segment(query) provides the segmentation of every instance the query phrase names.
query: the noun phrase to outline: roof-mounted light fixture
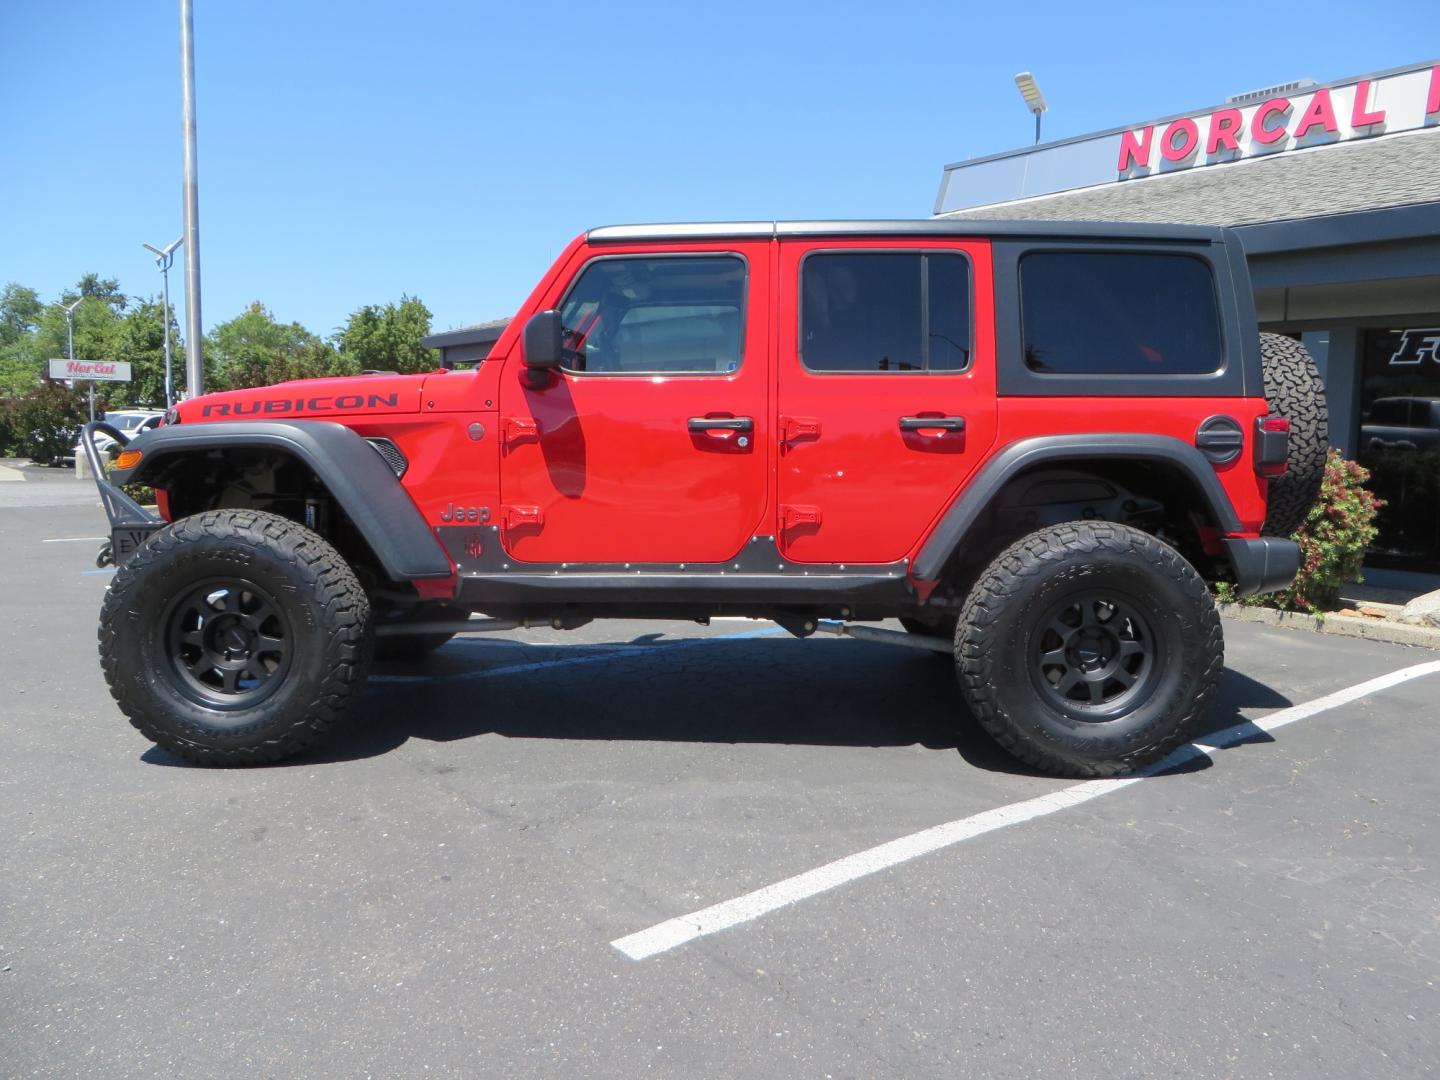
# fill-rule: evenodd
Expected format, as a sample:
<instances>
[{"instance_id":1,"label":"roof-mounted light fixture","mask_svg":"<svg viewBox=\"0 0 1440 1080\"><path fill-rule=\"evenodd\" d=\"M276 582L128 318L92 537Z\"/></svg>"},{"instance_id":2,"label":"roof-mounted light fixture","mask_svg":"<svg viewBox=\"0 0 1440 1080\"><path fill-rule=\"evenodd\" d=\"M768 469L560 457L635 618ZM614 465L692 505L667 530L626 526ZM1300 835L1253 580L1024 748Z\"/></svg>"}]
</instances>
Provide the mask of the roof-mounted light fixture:
<instances>
[{"instance_id":1,"label":"roof-mounted light fixture","mask_svg":"<svg viewBox=\"0 0 1440 1080\"><path fill-rule=\"evenodd\" d=\"M1040 143L1041 127L1041 116L1049 108L1031 72L1025 71L1015 75L1014 80L1021 93L1027 107L1033 114L1035 118L1035 144Z\"/></svg>"}]
</instances>

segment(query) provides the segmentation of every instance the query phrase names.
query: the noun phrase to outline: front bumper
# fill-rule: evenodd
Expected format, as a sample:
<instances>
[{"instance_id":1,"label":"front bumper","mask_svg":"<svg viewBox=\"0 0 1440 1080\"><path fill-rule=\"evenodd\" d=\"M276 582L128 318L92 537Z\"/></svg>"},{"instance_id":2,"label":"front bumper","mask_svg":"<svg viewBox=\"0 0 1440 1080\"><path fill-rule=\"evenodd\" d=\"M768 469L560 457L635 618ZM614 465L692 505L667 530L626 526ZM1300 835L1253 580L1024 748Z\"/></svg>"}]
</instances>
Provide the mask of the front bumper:
<instances>
[{"instance_id":1,"label":"front bumper","mask_svg":"<svg viewBox=\"0 0 1440 1080\"><path fill-rule=\"evenodd\" d=\"M129 439L126 434L106 423L95 421L85 425L78 448L86 455L102 504L110 523L110 540L102 549L97 558L97 566L122 565L154 533L165 527L166 522L149 513L108 478L105 466L105 456L94 446L95 433L102 433L117 441L121 447L128 445Z\"/></svg>"},{"instance_id":2,"label":"front bumper","mask_svg":"<svg viewBox=\"0 0 1440 1080\"><path fill-rule=\"evenodd\" d=\"M1274 592L1285 589L1293 582L1300 566L1300 550L1298 544L1290 540L1268 537L1254 538L1227 538L1223 540L1236 578L1238 596L1242 597Z\"/></svg>"}]
</instances>

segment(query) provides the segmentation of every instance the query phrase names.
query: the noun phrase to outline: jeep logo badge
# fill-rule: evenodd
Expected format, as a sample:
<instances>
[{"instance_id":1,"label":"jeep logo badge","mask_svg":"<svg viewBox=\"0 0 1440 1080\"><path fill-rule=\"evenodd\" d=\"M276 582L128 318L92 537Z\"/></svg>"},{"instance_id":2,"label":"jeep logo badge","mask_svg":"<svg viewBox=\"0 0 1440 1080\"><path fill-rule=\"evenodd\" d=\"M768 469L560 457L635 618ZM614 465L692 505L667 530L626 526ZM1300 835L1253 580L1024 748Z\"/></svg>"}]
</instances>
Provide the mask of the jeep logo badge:
<instances>
[{"instance_id":1,"label":"jeep logo badge","mask_svg":"<svg viewBox=\"0 0 1440 1080\"><path fill-rule=\"evenodd\" d=\"M441 521L447 523L457 522L488 523L490 519L490 509L486 506L458 506L452 502L439 515Z\"/></svg>"}]
</instances>

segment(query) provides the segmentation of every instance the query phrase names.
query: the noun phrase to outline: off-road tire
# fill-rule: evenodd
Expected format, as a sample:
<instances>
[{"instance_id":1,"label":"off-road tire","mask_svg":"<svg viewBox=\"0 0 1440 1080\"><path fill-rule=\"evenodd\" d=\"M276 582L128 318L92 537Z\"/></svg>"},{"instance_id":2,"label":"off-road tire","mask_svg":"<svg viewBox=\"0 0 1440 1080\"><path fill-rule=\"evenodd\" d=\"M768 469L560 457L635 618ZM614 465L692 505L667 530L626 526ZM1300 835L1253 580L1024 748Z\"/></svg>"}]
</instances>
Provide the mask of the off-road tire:
<instances>
[{"instance_id":1,"label":"off-road tire","mask_svg":"<svg viewBox=\"0 0 1440 1080\"><path fill-rule=\"evenodd\" d=\"M223 509L181 519L152 536L117 573L104 599L98 635L102 667L114 699L135 727L158 746L198 764L232 766L261 764L289 757L306 748L342 719L364 682L371 660L370 608L364 589L341 555L319 535L281 516L252 510ZM256 675L240 671L231 690L219 666L206 669L207 657L217 655L238 640L236 657L225 653L225 664L257 662ZM245 628L262 614L268 621L262 627ZM282 642L268 657L263 642Z\"/></svg>"},{"instance_id":2,"label":"off-road tire","mask_svg":"<svg viewBox=\"0 0 1440 1080\"><path fill-rule=\"evenodd\" d=\"M1317 365L1303 344L1281 334L1260 334L1265 394L1272 415L1283 417L1291 423L1286 474L1268 481L1267 515L1262 529L1266 535L1288 537L1301 526L1319 495L1329 446L1327 399Z\"/></svg>"},{"instance_id":3,"label":"off-road tire","mask_svg":"<svg viewBox=\"0 0 1440 1080\"><path fill-rule=\"evenodd\" d=\"M451 633L382 636L375 638L375 663L403 662L421 659L439 649L455 636ZM440 603L421 603L401 613L377 614L375 621L377 627L388 623L465 621L470 618L471 612Z\"/></svg>"},{"instance_id":4,"label":"off-road tire","mask_svg":"<svg viewBox=\"0 0 1440 1080\"><path fill-rule=\"evenodd\" d=\"M1208 711L1223 662L1222 627L1205 582L1177 551L1146 533L1127 526L1101 522L1071 522L1041 529L1016 541L991 563L971 590L961 614L955 640L955 661L964 698L978 723L1013 755L1044 772L1077 777L1100 777L1132 772L1160 759L1186 740ZM1054 611L1105 611L1101 597L1111 597L1116 615L1131 613L1107 631L1116 639L1115 656L1129 649L1121 639L1129 626L1150 648L1130 686L1109 706L1063 701L1056 686L1065 676L1040 661L1068 649L1046 651L1056 640Z\"/></svg>"}]
</instances>

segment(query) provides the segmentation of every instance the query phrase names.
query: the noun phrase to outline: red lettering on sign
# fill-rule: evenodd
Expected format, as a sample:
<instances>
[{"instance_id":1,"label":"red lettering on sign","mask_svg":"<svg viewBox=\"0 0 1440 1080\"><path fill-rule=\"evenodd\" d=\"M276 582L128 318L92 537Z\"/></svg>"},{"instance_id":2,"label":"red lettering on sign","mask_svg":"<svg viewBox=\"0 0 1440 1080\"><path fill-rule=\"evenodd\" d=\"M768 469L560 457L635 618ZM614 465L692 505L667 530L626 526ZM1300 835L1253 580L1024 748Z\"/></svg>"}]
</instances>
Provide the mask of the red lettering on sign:
<instances>
[{"instance_id":1,"label":"red lettering on sign","mask_svg":"<svg viewBox=\"0 0 1440 1080\"><path fill-rule=\"evenodd\" d=\"M1362 80L1356 84L1354 103L1352 110L1351 124L1353 128L1367 127L1385 122L1386 117L1386 111L1382 109L1371 111L1368 108L1371 80Z\"/></svg>"},{"instance_id":2,"label":"red lettering on sign","mask_svg":"<svg viewBox=\"0 0 1440 1080\"><path fill-rule=\"evenodd\" d=\"M1180 162L1191 156L1198 146L1199 140L1198 126L1193 120L1186 118L1172 122L1167 128L1161 141L1162 156L1167 160L1173 162ZM1181 137L1177 145L1176 138L1177 134Z\"/></svg>"},{"instance_id":3,"label":"red lettering on sign","mask_svg":"<svg viewBox=\"0 0 1440 1080\"><path fill-rule=\"evenodd\" d=\"M1251 137L1254 142L1264 145L1275 143L1285 137L1284 121L1272 128L1266 126L1266 122L1271 115L1288 113L1291 107L1289 99L1282 97L1266 100L1257 109L1251 120Z\"/></svg>"},{"instance_id":4,"label":"red lettering on sign","mask_svg":"<svg viewBox=\"0 0 1440 1080\"><path fill-rule=\"evenodd\" d=\"M1139 133L1128 131L1122 134L1117 171L1123 173L1132 165L1143 168L1149 168L1153 130L1153 126L1147 126Z\"/></svg>"},{"instance_id":5,"label":"red lettering on sign","mask_svg":"<svg viewBox=\"0 0 1440 1080\"><path fill-rule=\"evenodd\" d=\"M1440 64L1432 68L1430 85L1426 108L1426 115L1440 111Z\"/></svg>"},{"instance_id":6,"label":"red lettering on sign","mask_svg":"<svg viewBox=\"0 0 1440 1080\"><path fill-rule=\"evenodd\" d=\"M1319 126L1325 131L1334 133L1339 130L1330 96L1330 90L1321 88L1314 93L1310 103L1303 112L1294 133L1296 140L1301 139L1314 127Z\"/></svg>"},{"instance_id":7,"label":"red lettering on sign","mask_svg":"<svg viewBox=\"0 0 1440 1080\"><path fill-rule=\"evenodd\" d=\"M1206 153L1212 155L1216 153L1222 148L1239 152L1237 132L1243 127L1243 118L1240 110L1230 108L1218 110L1211 115L1206 148Z\"/></svg>"}]
</instances>

